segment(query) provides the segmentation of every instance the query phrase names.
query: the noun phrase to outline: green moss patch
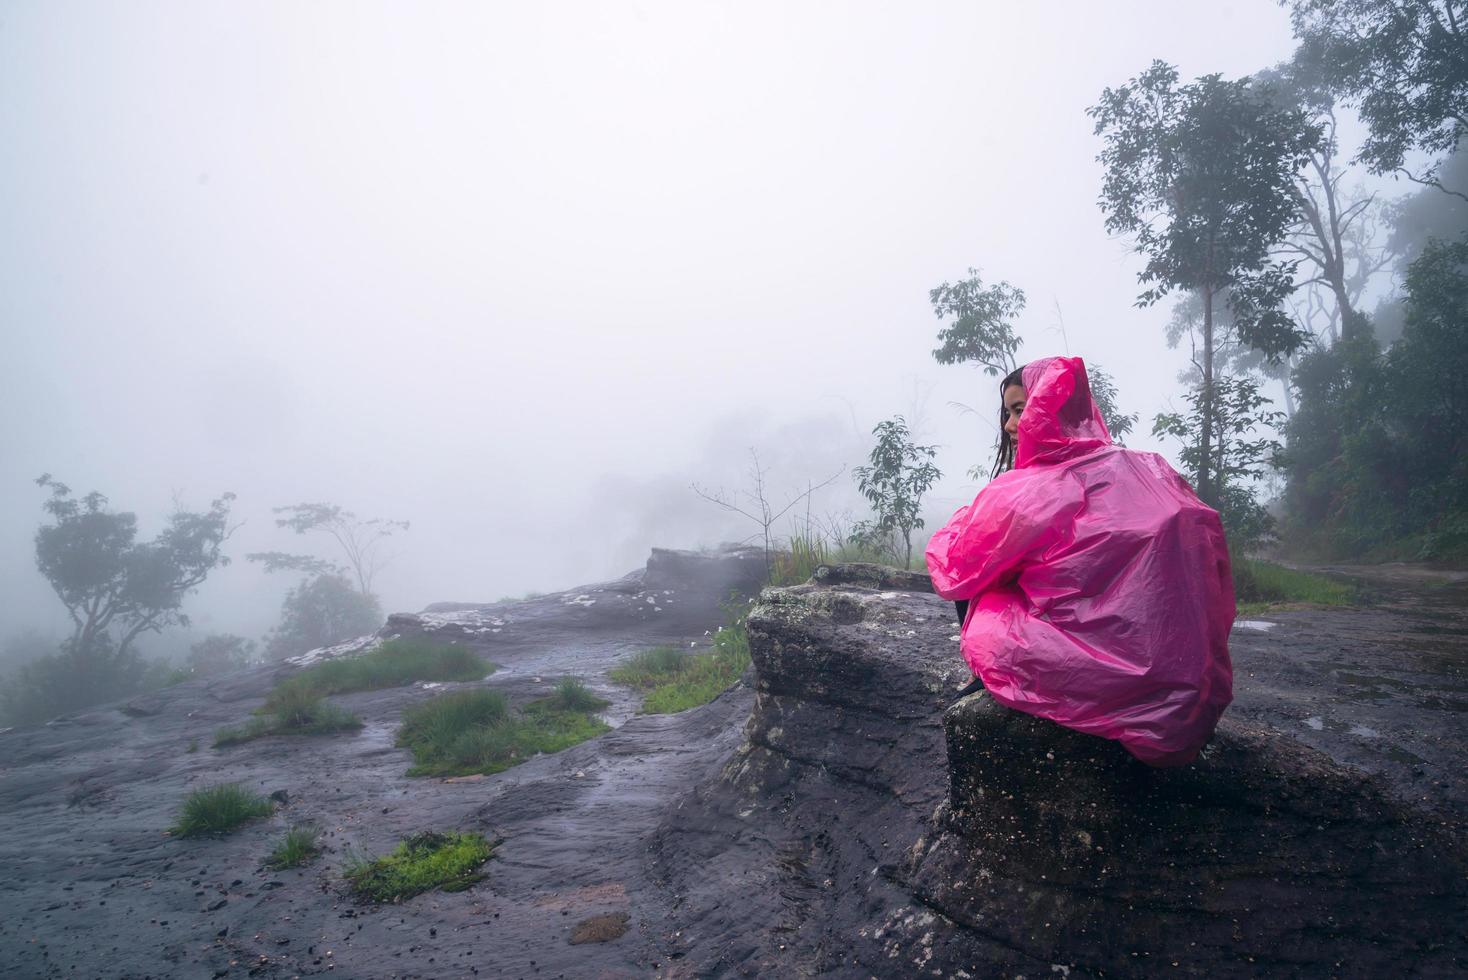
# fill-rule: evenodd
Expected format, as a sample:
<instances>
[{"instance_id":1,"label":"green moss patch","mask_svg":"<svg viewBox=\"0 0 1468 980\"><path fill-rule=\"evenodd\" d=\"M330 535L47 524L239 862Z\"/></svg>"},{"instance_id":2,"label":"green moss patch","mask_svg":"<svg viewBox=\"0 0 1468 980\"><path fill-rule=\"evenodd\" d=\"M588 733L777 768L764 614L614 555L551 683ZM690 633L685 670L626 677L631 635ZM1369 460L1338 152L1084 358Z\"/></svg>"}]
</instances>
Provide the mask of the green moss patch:
<instances>
[{"instance_id":1,"label":"green moss patch","mask_svg":"<svg viewBox=\"0 0 1468 980\"><path fill-rule=\"evenodd\" d=\"M270 800L245 788L240 783L224 783L200 789L190 794L185 800L180 810L177 822L171 829L172 834L186 837L223 835L254 819L270 816L275 808Z\"/></svg>"},{"instance_id":2,"label":"green moss patch","mask_svg":"<svg viewBox=\"0 0 1468 980\"><path fill-rule=\"evenodd\" d=\"M425 832L404 839L391 854L376 859L352 858L344 869L344 875L357 899L375 902L395 902L437 888L447 891L463 890L482 878L479 869L492 854L492 848L482 835L474 833L441 833Z\"/></svg>"},{"instance_id":3,"label":"green moss patch","mask_svg":"<svg viewBox=\"0 0 1468 980\"><path fill-rule=\"evenodd\" d=\"M447 682L480 680L494 671L495 667L465 647L416 639L389 640L370 652L360 656L339 658L314 665L278 684L267 699L266 708L273 711L276 704L292 697L307 694L319 697L352 692L397 687L419 681Z\"/></svg>"},{"instance_id":4,"label":"green moss patch","mask_svg":"<svg viewBox=\"0 0 1468 980\"><path fill-rule=\"evenodd\" d=\"M502 692L482 690L452 692L405 710L396 744L412 749L415 762L408 775L455 776L478 773L493 774L521 763L538 754L558 752L610 729L592 713L607 704L578 685L579 690L562 688L550 697L532 702L518 712L511 711Z\"/></svg>"}]
</instances>

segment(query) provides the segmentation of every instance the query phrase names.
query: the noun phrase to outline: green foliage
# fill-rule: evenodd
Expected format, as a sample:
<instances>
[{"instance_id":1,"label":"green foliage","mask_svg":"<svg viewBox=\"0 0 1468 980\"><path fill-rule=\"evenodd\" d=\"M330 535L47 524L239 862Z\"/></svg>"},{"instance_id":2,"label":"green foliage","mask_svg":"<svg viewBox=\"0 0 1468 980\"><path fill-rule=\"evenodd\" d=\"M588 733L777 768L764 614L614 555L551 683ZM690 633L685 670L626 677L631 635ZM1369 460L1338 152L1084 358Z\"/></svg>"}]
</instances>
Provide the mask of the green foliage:
<instances>
[{"instance_id":1,"label":"green foliage","mask_svg":"<svg viewBox=\"0 0 1468 980\"><path fill-rule=\"evenodd\" d=\"M245 788L241 784L232 782L205 787L190 794L181 807L176 824L171 829L171 833L186 837L220 835L230 832L250 820L270 816L274 810L270 800Z\"/></svg>"},{"instance_id":2,"label":"green foliage","mask_svg":"<svg viewBox=\"0 0 1468 980\"><path fill-rule=\"evenodd\" d=\"M299 824L290 828L265 862L266 867L275 870L282 870L302 866L318 856L321 850L319 842L321 831L319 827L311 824Z\"/></svg>"},{"instance_id":3,"label":"green foliage","mask_svg":"<svg viewBox=\"0 0 1468 980\"><path fill-rule=\"evenodd\" d=\"M451 891L463 890L483 878L478 870L492 854L492 848L482 835L475 833L440 833L425 832L404 839L391 854L380 858L370 859L355 856L349 859L343 873L357 899L375 902L396 902L436 888Z\"/></svg>"},{"instance_id":4,"label":"green foliage","mask_svg":"<svg viewBox=\"0 0 1468 980\"><path fill-rule=\"evenodd\" d=\"M280 697L261 708L259 714L244 725L221 728L214 734L214 747L221 748L272 735L323 735L360 730L364 725L358 716L336 704L321 700L320 696L306 689L294 688L283 693Z\"/></svg>"},{"instance_id":5,"label":"green foliage","mask_svg":"<svg viewBox=\"0 0 1468 980\"><path fill-rule=\"evenodd\" d=\"M1403 4L1394 0L1289 0L1295 32L1301 43L1295 61L1320 74L1331 88L1345 96L1370 131L1357 156L1376 174L1405 172L1406 159L1415 150L1437 155L1455 150L1464 132L1464 120L1468 115L1468 38L1456 3L1433 0ZM1436 180L1437 167L1433 165L1411 179L1430 183Z\"/></svg>"},{"instance_id":6,"label":"green foliage","mask_svg":"<svg viewBox=\"0 0 1468 980\"><path fill-rule=\"evenodd\" d=\"M1433 242L1424 247L1408 269L1405 325L1401 339L1383 356L1370 337L1341 343L1303 358L1295 374L1301 405L1289 426L1287 502L1290 540L1303 550L1331 556L1410 559L1455 558L1468 553L1468 348L1468 242Z\"/></svg>"},{"instance_id":7,"label":"green foliage","mask_svg":"<svg viewBox=\"0 0 1468 980\"><path fill-rule=\"evenodd\" d=\"M1126 436L1132 431L1138 418L1136 413L1126 414L1122 412L1119 405L1117 389L1113 378L1098 365L1090 363L1087 367L1087 375L1092 395L1107 427L1108 432L1116 443L1123 444Z\"/></svg>"},{"instance_id":8,"label":"green foliage","mask_svg":"<svg viewBox=\"0 0 1468 980\"><path fill-rule=\"evenodd\" d=\"M560 680L555 694L550 700L556 710L571 712L593 713L609 706L610 702L598 697L589 690L580 679L572 677L565 677Z\"/></svg>"},{"instance_id":9,"label":"green foliage","mask_svg":"<svg viewBox=\"0 0 1468 980\"><path fill-rule=\"evenodd\" d=\"M567 709L561 701L560 694L530 704L520 713L511 713L502 692L475 690L455 692L420 704L405 711L396 744L412 749L415 762L408 775L448 776L500 772L539 754L557 752L610 729L587 710Z\"/></svg>"},{"instance_id":10,"label":"green foliage","mask_svg":"<svg viewBox=\"0 0 1468 980\"><path fill-rule=\"evenodd\" d=\"M687 654L674 647L658 647L642 652L608 673L614 682L646 691L640 713L651 714L676 713L711 701L737 681L751 663L746 625L749 603L732 600L724 606L728 622L714 634L712 649L704 653Z\"/></svg>"},{"instance_id":11,"label":"green foliage","mask_svg":"<svg viewBox=\"0 0 1468 980\"><path fill-rule=\"evenodd\" d=\"M189 672L197 676L215 676L245 667L254 661L255 641L232 634L211 634L191 645L187 661Z\"/></svg>"},{"instance_id":12,"label":"green foliage","mask_svg":"<svg viewBox=\"0 0 1468 980\"><path fill-rule=\"evenodd\" d=\"M68 487L44 475L36 481L51 492L44 508L53 520L38 529L35 539L37 565L71 615L74 630L57 651L24 664L9 680L0 696L0 715L6 724L33 724L75 710L139 693L181 679L164 666L145 661L132 646L141 634L190 623L181 603L215 568L229 563L220 549L230 533L227 521L232 493L215 500L207 513L174 511L163 531L151 541L138 542L136 515L108 510L106 497L96 491L77 501Z\"/></svg>"},{"instance_id":13,"label":"green foliage","mask_svg":"<svg viewBox=\"0 0 1468 980\"><path fill-rule=\"evenodd\" d=\"M989 375L1004 376L1016 369L1015 354L1021 341L1014 331L1012 320L1025 308L1024 292L1002 281L986 288L977 270L970 267L967 278L952 284L945 282L930 291L929 296L936 317L948 323L938 334L940 346L932 352L939 364L973 362L981 366Z\"/></svg>"},{"instance_id":14,"label":"green foliage","mask_svg":"<svg viewBox=\"0 0 1468 980\"><path fill-rule=\"evenodd\" d=\"M1295 570L1270 562L1233 556L1232 566L1236 597L1243 612L1259 611L1280 603L1302 603L1337 606L1351 604L1356 598L1355 588L1319 574Z\"/></svg>"},{"instance_id":15,"label":"green foliage","mask_svg":"<svg viewBox=\"0 0 1468 980\"><path fill-rule=\"evenodd\" d=\"M1214 361L1225 338L1214 329L1217 301L1226 301L1231 329L1241 346L1261 351L1271 363L1300 347L1308 338L1282 306L1294 288L1294 264L1277 262L1272 251L1287 237L1299 213L1295 179L1325 136L1301 108L1281 104L1261 84L1248 79L1227 81L1214 74L1180 86L1175 68L1156 61L1146 72L1117 89L1105 89L1100 102L1088 111L1106 144L1098 159L1106 168L1100 200L1109 232L1132 236L1134 249L1144 258L1138 306L1151 305L1178 288L1198 292L1202 309L1196 486L1203 500L1218 507L1227 481L1214 470L1215 389L1219 376Z\"/></svg>"},{"instance_id":16,"label":"green foliage","mask_svg":"<svg viewBox=\"0 0 1468 980\"><path fill-rule=\"evenodd\" d=\"M303 581L288 592L283 602L281 623L267 638L266 655L269 660L282 660L370 633L380 625L382 613L376 597L356 591L344 577L332 574L323 574Z\"/></svg>"},{"instance_id":17,"label":"green foliage","mask_svg":"<svg viewBox=\"0 0 1468 980\"><path fill-rule=\"evenodd\" d=\"M1280 427L1284 420L1283 414L1265 409L1272 402L1258 393L1258 382L1246 377L1222 378L1213 385L1213 424L1209 439L1203 438L1203 386L1197 386L1184 397L1193 408L1187 413L1160 413L1154 420L1153 435L1175 437L1182 445L1179 457L1185 468L1197 473L1203 467L1202 456L1206 451L1211 457L1209 467L1218 483L1217 506L1230 542L1243 552L1255 548L1273 533L1273 519L1257 501L1248 484L1262 479L1268 469L1277 465L1282 446L1275 438L1254 435L1261 426Z\"/></svg>"},{"instance_id":18,"label":"green foliage","mask_svg":"<svg viewBox=\"0 0 1468 980\"><path fill-rule=\"evenodd\" d=\"M855 543L868 543L880 534L901 535L903 567L911 567L912 530L925 526L920 514L921 498L942 474L931 461L936 453L936 447L916 445L912 440L905 420L900 415L879 423L872 432L879 438L869 457L870 465L856 467L854 471L860 491L870 504L875 514L874 518L859 525L852 536Z\"/></svg>"},{"instance_id":19,"label":"green foliage","mask_svg":"<svg viewBox=\"0 0 1468 980\"><path fill-rule=\"evenodd\" d=\"M298 691L310 692L315 697L401 686L418 681L450 682L479 680L494 672L495 667L462 645L438 643L418 638L400 638L384 642L372 651L361 655L340 657L312 665L278 684L267 700L267 708Z\"/></svg>"}]
</instances>

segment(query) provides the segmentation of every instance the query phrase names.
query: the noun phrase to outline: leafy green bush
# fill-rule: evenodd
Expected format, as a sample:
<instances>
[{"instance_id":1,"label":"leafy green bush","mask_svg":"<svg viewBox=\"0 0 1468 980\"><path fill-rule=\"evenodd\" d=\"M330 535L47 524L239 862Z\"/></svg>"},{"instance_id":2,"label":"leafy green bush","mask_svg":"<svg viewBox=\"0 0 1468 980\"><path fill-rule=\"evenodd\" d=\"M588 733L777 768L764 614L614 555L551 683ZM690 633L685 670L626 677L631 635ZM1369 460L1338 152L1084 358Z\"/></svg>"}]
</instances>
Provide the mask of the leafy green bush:
<instances>
[{"instance_id":1,"label":"leafy green bush","mask_svg":"<svg viewBox=\"0 0 1468 980\"><path fill-rule=\"evenodd\" d=\"M309 692L318 697L357 691L383 689L405 685L417 681L474 681L489 675L496 668L466 647L417 639L394 639L365 654L326 661L312 666L280 683L268 697L266 707L273 711L277 703L300 692Z\"/></svg>"},{"instance_id":2,"label":"leafy green bush","mask_svg":"<svg viewBox=\"0 0 1468 980\"><path fill-rule=\"evenodd\" d=\"M177 822L171 830L175 835L187 837L224 834L253 819L269 816L273 813L273 805L270 800L247 789L238 783L224 783L200 789L190 794L185 800L180 810Z\"/></svg>"},{"instance_id":3,"label":"leafy green bush","mask_svg":"<svg viewBox=\"0 0 1468 980\"><path fill-rule=\"evenodd\" d=\"M435 888L451 891L463 890L482 878L479 868L492 854L493 849L481 834L473 833L456 833L444 834L425 832L404 839L390 855L374 859L352 857L344 869L344 875L357 898L375 902L395 902Z\"/></svg>"}]
</instances>

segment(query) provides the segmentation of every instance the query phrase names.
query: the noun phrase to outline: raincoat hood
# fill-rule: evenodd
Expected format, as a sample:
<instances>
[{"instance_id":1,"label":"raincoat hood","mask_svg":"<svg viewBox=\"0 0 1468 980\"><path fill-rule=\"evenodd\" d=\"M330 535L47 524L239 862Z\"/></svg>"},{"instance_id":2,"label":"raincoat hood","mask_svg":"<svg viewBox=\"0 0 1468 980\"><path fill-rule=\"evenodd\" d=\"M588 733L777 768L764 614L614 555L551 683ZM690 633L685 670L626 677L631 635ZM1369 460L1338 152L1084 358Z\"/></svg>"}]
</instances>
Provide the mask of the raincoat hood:
<instances>
[{"instance_id":1,"label":"raincoat hood","mask_svg":"<svg viewBox=\"0 0 1468 980\"><path fill-rule=\"evenodd\" d=\"M935 591L944 598L970 601L959 648L995 701L1090 734L1117 740L1134 756L1154 766L1189 763L1206 742L1233 695L1228 636L1236 611L1228 551L1219 517L1159 455L1114 446L1096 406L1081 358L1055 357L1031 363L1023 371L1027 400L1017 428L1016 467L994 479L932 536L925 552Z\"/></svg>"},{"instance_id":2,"label":"raincoat hood","mask_svg":"<svg viewBox=\"0 0 1468 980\"><path fill-rule=\"evenodd\" d=\"M1021 371L1027 399L1018 426L1019 435L1014 467L1023 468L1038 463L1056 463L1112 445L1111 437L1097 405L1093 399L1085 366L1080 357L1048 357L1027 364Z\"/></svg>"}]
</instances>

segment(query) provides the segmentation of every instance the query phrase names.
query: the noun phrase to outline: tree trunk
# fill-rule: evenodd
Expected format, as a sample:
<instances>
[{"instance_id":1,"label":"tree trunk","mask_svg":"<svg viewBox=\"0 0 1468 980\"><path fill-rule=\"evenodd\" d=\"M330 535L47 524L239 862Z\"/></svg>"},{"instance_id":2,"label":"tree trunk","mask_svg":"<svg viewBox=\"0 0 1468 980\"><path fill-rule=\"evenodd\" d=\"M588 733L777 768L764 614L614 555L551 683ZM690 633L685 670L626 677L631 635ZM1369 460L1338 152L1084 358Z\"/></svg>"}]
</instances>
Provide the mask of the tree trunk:
<instances>
[{"instance_id":1,"label":"tree trunk","mask_svg":"<svg viewBox=\"0 0 1468 980\"><path fill-rule=\"evenodd\" d=\"M1200 447L1197 480L1197 491L1200 498L1211 507L1217 508L1212 469L1212 439L1215 412L1213 392L1214 366L1213 314L1214 310L1214 290L1210 285L1202 288L1203 308L1203 335L1204 359L1202 377L1203 390L1200 402Z\"/></svg>"}]
</instances>

